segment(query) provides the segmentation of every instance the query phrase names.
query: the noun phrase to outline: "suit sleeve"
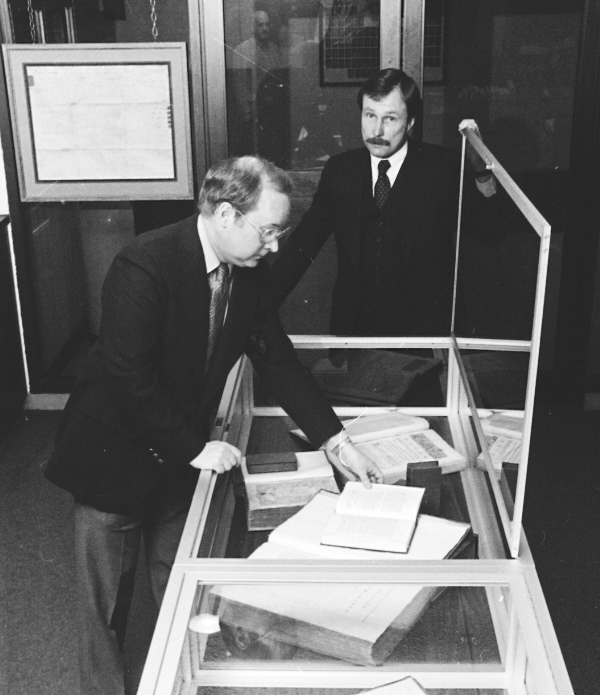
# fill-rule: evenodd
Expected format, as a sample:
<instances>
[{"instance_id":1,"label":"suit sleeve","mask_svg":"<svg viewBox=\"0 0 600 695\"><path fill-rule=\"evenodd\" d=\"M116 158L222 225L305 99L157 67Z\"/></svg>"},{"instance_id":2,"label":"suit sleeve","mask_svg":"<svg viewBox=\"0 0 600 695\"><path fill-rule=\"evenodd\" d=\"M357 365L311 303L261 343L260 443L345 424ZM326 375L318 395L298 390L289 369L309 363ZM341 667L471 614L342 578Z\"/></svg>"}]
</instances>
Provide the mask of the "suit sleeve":
<instances>
[{"instance_id":1,"label":"suit sleeve","mask_svg":"<svg viewBox=\"0 0 600 695\"><path fill-rule=\"evenodd\" d=\"M332 168L329 161L323 170L319 184L308 211L304 215L298 225L287 239L272 266L271 271L275 301L279 307L298 283L312 263L334 229L334 219L335 215L333 201L334 197L331 192Z\"/></svg>"},{"instance_id":2,"label":"suit sleeve","mask_svg":"<svg viewBox=\"0 0 600 695\"><path fill-rule=\"evenodd\" d=\"M267 272L265 274L265 283L255 324L245 346L245 350L266 387L285 411L304 432L315 447L319 446L342 429L341 423L319 388L309 370L300 362L291 342L284 330L275 309L272 288Z\"/></svg>"},{"instance_id":3,"label":"suit sleeve","mask_svg":"<svg viewBox=\"0 0 600 695\"><path fill-rule=\"evenodd\" d=\"M79 409L128 435L133 433L136 440L145 446L154 448L167 462L179 465L187 464L201 451L205 443L204 433L190 415L183 412L161 375L160 359L162 328L164 323L168 291L150 256L139 250L135 255L119 254L113 263L107 275L102 294L102 320L98 347L89 364L95 387L88 401L84 393L79 402Z\"/></svg>"}]
</instances>

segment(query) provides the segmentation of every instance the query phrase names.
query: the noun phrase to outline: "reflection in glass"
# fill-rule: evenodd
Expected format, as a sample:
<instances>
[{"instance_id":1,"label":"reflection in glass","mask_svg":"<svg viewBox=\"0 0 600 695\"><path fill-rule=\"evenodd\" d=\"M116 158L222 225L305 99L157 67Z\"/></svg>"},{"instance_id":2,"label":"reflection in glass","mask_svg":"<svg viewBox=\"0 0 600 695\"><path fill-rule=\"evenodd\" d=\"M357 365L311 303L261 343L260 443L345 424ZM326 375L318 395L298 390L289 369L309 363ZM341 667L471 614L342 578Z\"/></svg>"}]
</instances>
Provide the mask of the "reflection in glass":
<instances>
[{"instance_id":1,"label":"reflection in glass","mask_svg":"<svg viewBox=\"0 0 600 695\"><path fill-rule=\"evenodd\" d=\"M204 636L195 632L193 618L188 633L195 648L199 650L201 668L213 668L220 663L243 667L243 661L254 660L276 663L283 660L294 660L301 669L324 662L341 662L358 666L390 665L404 663L501 664L501 655L494 630L489 603L490 596L483 587L452 587L397 584L301 584L219 585L203 589L200 614L219 615L219 631Z\"/></svg>"},{"instance_id":2,"label":"reflection in glass","mask_svg":"<svg viewBox=\"0 0 600 695\"><path fill-rule=\"evenodd\" d=\"M530 340L532 333L540 240L516 205L498 185L494 219L487 222L494 227L491 235L495 243L487 243L485 230L461 230L457 279L457 295L455 321L455 335L463 337ZM519 357L506 356L511 361Z\"/></svg>"},{"instance_id":3,"label":"reflection in glass","mask_svg":"<svg viewBox=\"0 0 600 695\"><path fill-rule=\"evenodd\" d=\"M250 3L228 0L225 4L225 54L228 109L228 134L230 155L259 154L285 168L295 170L320 169L328 158L344 149L359 146L361 141L354 104L357 86L379 67L379 0L364 1L283 3L276 0Z\"/></svg>"},{"instance_id":4,"label":"reflection in glass","mask_svg":"<svg viewBox=\"0 0 600 695\"><path fill-rule=\"evenodd\" d=\"M307 350L299 351L300 360L312 373L321 389L333 406L441 406L445 404L446 388L445 356L438 351L415 349L343 349L336 348L328 350ZM255 401L257 405L275 405L274 401L261 385L255 374Z\"/></svg>"}]
</instances>

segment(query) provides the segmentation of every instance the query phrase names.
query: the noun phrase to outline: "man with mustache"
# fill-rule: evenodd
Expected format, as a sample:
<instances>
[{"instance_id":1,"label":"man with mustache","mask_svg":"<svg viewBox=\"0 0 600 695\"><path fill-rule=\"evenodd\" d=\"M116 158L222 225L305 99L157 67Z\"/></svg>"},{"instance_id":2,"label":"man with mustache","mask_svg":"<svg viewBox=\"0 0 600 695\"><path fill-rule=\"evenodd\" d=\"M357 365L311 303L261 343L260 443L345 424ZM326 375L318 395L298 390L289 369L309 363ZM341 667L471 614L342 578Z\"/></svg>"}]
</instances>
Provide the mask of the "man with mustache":
<instances>
[{"instance_id":1,"label":"man with mustache","mask_svg":"<svg viewBox=\"0 0 600 695\"><path fill-rule=\"evenodd\" d=\"M328 160L310 208L287 241L271 270L280 303L291 292L331 234L336 240L338 271L332 296L331 333L339 335L388 336L440 336L449 334L453 291L454 245L459 195L460 156L451 150L411 139L409 133L421 108L421 98L415 82L401 70L389 68L379 71L365 82L358 93L358 103L361 110L361 132L365 147L340 154ZM465 181L465 226L479 236L481 230L490 237L489 220L494 218L495 183L481 159L472 151L476 177Z\"/></svg>"}]
</instances>

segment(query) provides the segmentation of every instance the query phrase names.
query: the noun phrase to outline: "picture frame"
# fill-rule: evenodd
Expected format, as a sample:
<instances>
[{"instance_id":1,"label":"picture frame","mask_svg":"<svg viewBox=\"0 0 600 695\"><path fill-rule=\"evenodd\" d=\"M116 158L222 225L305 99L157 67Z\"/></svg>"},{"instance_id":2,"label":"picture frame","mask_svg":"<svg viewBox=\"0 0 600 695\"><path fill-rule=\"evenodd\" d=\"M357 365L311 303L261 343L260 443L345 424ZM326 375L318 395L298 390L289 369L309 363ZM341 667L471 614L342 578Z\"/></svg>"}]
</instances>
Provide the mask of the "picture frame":
<instances>
[{"instance_id":1,"label":"picture frame","mask_svg":"<svg viewBox=\"0 0 600 695\"><path fill-rule=\"evenodd\" d=\"M446 10L445 0L427 0L425 8L423 46L423 84L443 84L445 79L444 73L445 63L445 32Z\"/></svg>"},{"instance_id":2,"label":"picture frame","mask_svg":"<svg viewBox=\"0 0 600 695\"><path fill-rule=\"evenodd\" d=\"M320 82L321 86L344 86L359 85L380 68L380 33L379 12L372 12L368 4L357 0L325 0L321 3L319 15L319 44Z\"/></svg>"},{"instance_id":3,"label":"picture frame","mask_svg":"<svg viewBox=\"0 0 600 695\"><path fill-rule=\"evenodd\" d=\"M3 46L21 197L23 202L188 199L194 198L186 49L185 43L142 44L69 44L33 45L13 44Z\"/></svg>"}]
</instances>

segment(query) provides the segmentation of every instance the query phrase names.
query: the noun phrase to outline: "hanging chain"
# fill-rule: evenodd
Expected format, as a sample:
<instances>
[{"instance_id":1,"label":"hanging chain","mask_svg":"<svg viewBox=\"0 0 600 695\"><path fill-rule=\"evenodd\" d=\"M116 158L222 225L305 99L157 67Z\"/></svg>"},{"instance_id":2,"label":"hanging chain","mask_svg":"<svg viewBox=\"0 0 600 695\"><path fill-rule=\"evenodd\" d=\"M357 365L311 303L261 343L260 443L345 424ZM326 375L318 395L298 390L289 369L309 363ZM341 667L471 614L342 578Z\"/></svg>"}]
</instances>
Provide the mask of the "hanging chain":
<instances>
[{"instance_id":1,"label":"hanging chain","mask_svg":"<svg viewBox=\"0 0 600 695\"><path fill-rule=\"evenodd\" d=\"M152 24L152 34L154 41L157 41L158 35L157 21L156 4L156 0L150 0L151 13L150 13Z\"/></svg>"},{"instance_id":2,"label":"hanging chain","mask_svg":"<svg viewBox=\"0 0 600 695\"><path fill-rule=\"evenodd\" d=\"M36 43L36 31L34 15L32 3L32 0L28 0L28 5L29 23L32 43Z\"/></svg>"}]
</instances>

